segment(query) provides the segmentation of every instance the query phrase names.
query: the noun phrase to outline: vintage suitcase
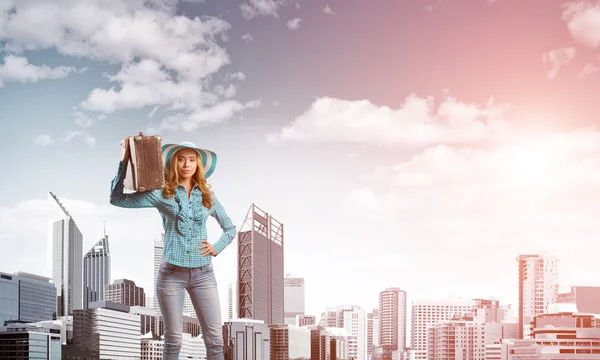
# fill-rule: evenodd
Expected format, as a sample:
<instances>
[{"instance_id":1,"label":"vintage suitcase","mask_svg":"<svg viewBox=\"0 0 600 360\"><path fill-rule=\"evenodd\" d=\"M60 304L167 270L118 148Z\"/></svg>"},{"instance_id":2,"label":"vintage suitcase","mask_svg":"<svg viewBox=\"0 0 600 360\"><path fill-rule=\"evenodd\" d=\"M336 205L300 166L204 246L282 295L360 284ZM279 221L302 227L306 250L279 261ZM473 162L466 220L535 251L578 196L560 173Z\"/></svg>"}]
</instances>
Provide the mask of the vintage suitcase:
<instances>
[{"instance_id":1,"label":"vintage suitcase","mask_svg":"<svg viewBox=\"0 0 600 360\"><path fill-rule=\"evenodd\" d=\"M125 189L141 192L165 188L165 183L164 164L162 158L162 140L160 136L145 136L141 132L135 136L129 137L130 157L124 182ZM123 140L121 143L122 154L124 155L125 151L125 145Z\"/></svg>"}]
</instances>

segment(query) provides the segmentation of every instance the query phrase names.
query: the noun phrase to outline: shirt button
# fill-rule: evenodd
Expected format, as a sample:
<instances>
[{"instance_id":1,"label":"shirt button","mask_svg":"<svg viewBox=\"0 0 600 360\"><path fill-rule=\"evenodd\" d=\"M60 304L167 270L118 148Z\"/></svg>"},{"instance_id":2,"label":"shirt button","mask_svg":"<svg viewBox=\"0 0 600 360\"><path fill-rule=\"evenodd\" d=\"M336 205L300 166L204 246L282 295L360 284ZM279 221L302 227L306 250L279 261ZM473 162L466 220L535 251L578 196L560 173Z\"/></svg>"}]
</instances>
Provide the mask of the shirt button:
<instances>
[{"instance_id":1,"label":"shirt button","mask_svg":"<svg viewBox=\"0 0 600 360\"><path fill-rule=\"evenodd\" d=\"M190 253L189 249L187 252L188 253Z\"/></svg>"}]
</instances>

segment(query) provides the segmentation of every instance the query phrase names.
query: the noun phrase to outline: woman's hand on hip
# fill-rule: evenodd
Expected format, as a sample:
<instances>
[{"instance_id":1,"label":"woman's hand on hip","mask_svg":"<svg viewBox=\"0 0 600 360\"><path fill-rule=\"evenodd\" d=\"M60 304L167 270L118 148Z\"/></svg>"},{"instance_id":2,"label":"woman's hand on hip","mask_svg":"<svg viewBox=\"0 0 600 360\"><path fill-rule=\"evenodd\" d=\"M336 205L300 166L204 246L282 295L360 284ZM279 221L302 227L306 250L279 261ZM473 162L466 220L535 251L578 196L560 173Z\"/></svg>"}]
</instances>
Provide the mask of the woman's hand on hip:
<instances>
[{"instance_id":1,"label":"woman's hand on hip","mask_svg":"<svg viewBox=\"0 0 600 360\"><path fill-rule=\"evenodd\" d=\"M201 253L201 255L209 255L216 256L216 252L211 244L206 240L203 240L201 241L205 244L200 247Z\"/></svg>"}]
</instances>

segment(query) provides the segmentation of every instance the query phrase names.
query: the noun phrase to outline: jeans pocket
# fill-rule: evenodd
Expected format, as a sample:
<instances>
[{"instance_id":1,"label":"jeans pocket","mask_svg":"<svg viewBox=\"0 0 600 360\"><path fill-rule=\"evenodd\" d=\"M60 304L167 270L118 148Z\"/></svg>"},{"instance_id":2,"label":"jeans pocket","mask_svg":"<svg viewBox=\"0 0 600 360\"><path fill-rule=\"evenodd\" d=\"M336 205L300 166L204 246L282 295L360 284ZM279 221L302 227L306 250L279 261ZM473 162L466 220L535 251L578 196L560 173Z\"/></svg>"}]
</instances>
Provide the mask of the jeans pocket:
<instances>
[{"instance_id":1,"label":"jeans pocket","mask_svg":"<svg viewBox=\"0 0 600 360\"><path fill-rule=\"evenodd\" d=\"M177 271L177 266L174 265L169 263L164 262L161 264L160 271L161 273L166 274L171 274L176 271Z\"/></svg>"}]
</instances>

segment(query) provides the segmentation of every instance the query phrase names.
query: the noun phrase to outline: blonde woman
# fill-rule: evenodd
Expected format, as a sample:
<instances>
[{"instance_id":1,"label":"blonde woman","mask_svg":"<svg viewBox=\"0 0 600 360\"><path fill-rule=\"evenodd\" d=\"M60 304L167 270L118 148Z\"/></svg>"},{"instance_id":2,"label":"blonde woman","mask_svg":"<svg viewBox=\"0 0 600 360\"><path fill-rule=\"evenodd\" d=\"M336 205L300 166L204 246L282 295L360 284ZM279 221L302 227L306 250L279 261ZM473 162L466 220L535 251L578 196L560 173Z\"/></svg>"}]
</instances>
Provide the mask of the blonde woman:
<instances>
[{"instance_id":1,"label":"blonde woman","mask_svg":"<svg viewBox=\"0 0 600 360\"><path fill-rule=\"evenodd\" d=\"M224 360L221 312L217 284L211 260L232 242L236 234L236 228L205 180L215 171L217 156L212 151L201 149L188 142L177 144L167 144L162 147L162 154L165 166L166 184L165 189L138 193L123 194L124 180L130 155L129 136L125 140L126 147L124 158L119 164L118 171L111 185L110 203L116 206L127 208L155 208L161 213L165 235L164 240L163 260L157 279L156 292L165 327L163 360L179 359L182 340L184 293L188 291L200 323L207 351L207 360ZM214 216L223 231L220 239L213 244L207 241L206 222L209 216Z\"/></svg>"}]
</instances>

